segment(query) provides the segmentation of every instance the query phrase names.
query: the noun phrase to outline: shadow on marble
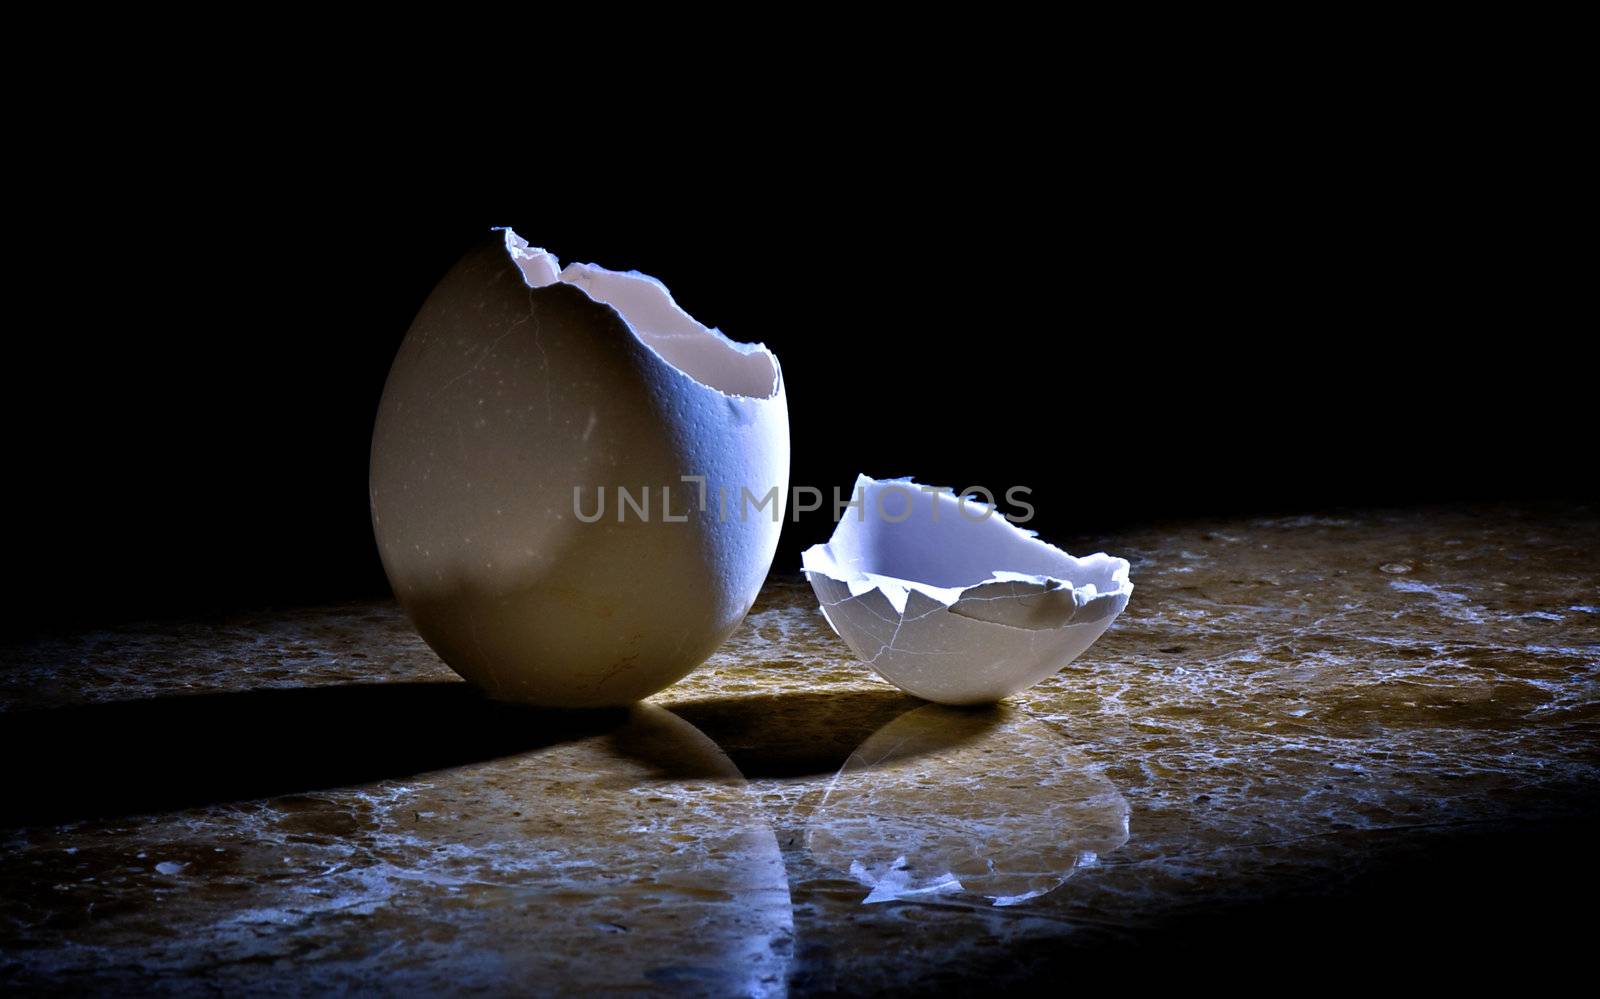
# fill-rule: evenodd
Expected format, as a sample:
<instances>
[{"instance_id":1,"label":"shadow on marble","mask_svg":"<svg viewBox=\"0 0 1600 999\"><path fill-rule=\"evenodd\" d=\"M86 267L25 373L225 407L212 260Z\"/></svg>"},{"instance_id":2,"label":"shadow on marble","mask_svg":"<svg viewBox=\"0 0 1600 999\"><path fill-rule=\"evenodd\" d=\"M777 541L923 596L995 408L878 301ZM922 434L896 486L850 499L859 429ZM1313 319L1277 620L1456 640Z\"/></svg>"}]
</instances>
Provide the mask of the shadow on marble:
<instances>
[{"instance_id":1,"label":"shadow on marble","mask_svg":"<svg viewBox=\"0 0 1600 999\"><path fill-rule=\"evenodd\" d=\"M849 760L863 741L896 718L927 705L926 701L889 689L860 689L819 692L793 692L675 702L663 705L714 740L748 779L781 779L831 775ZM938 752L981 737L989 725L998 721L998 716L980 711L967 713L968 723L946 727L943 740L931 732L919 745L918 752Z\"/></svg>"},{"instance_id":2,"label":"shadow on marble","mask_svg":"<svg viewBox=\"0 0 1600 999\"><path fill-rule=\"evenodd\" d=\"M624 729L630 716L626 709L573 712L547 711L492 702L465 682L397 682L326 685L159 697L8 713L0 734L0 758L13 764L14 780L0 804L0 827L136 814L330 789L404 777L535 750L580 738Z\"/></svg>"},{"instance_id":3,"label":"shadow on marble","mask_svg":"<svg viewBox=\"0 0 1600 999\"><path fill-rule=\"evenodd\" d=\"M278 993L492 994L621 992L708 995L781 995L793 949L792 903L779 843L730 761L704 734L669 712L648 704L616 713L615 727L599 735L554 728L528 738L545 745L404 779L146 816L31 829L4 837L10 863L0 869L0 991ZM505 729L524 714L457 708L450 726L427 737L430 744L468 735L462 724L477 720ZM473 748L489 753L526 740L480 736ZM453 696L445 683L397 695L403 699ZM409 762L431 766L464 754L428 753ZM367 704L349 691L326 704Z\"/></svg>"}]
</instances>

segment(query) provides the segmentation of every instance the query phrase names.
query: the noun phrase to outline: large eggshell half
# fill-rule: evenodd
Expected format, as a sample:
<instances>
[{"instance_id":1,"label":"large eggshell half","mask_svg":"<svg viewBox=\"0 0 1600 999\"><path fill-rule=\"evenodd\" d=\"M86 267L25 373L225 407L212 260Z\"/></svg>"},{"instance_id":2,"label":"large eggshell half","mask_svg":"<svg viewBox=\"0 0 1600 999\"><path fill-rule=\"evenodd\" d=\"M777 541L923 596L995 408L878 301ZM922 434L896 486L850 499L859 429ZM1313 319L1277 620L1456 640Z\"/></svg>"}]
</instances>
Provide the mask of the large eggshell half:
<instances>
[{"instance_id":1,"label":"large eggshell half","mask_svg":"<svg viewBox=\"0 0 1600 999\"><path fill-rule=\"evenodd\" d=\"M497 698L551 706L601 706L630 703L675 682L703 661L735 629L758 593L775 552L788 490L788 416L779 363L763 345L736 343L689 317L653 277L580 264L566 267L507 228L455 265L426 300L398 352L383 393L371 451L370 499L377 544L392 588L424 639L453 669ZM742 489L759 499L776 489L775 502L740 516Z\"/></svg>"},{"instance_id":2,"label":"large eggshell half","mask_svg":"<svg viewBox=\"0 0 1600 999\"><path fill-rule=\"evenodd\" d=\"M957 496L952 490L923 486L906 479L877 481L862 474L854 487L861 504L845 512L830 540L802 553L803 567L830 625L858 657L899 688L927 700L954 705L994 702L1049 677L1086 650L1125 608L1132 591L1128 561L1101 553L1078 559L1013 525L995 509Z\"/></svg>"}]
</instances>

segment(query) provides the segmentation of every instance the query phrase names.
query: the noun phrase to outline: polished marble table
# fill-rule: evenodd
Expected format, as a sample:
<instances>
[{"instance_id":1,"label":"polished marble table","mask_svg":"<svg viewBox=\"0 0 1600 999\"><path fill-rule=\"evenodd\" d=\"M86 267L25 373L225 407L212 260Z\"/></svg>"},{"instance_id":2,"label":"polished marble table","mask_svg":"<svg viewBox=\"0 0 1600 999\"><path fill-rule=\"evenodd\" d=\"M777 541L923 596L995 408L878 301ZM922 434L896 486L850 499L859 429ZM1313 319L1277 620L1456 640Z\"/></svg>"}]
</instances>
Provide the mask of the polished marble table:
<instances>
[{"instance_id":1,"label":"polished marble table","mask_svg":"<svg viewBox=\"0 0 1600 999\"><path fill-rule=\"evenodd\" d=\"M486 702L431 655L391 601L263 611L218 620L146 623L28 640L2 650L0 736L9 777L0 817L0 987L20 991L301 992L757 995L966 991L1067 982L1086 970L1204 975L1257 964L1250 948L1308 946L1331 975L1330 953L1397 952L1394 935L1418 923L1501 940L1538 915L1514 866L1592 886L1594 862L1576 857L1593 831L1600 786L1600 509L1546 506L1351 513L1167 526L1069 542L1130 557L1136 589L1127 612L1085 656L1042 684L994 708L958 710L923 704L872 676L831 632L803 578L775 573L736 636L692 676L633 709L561 715Z\"/></svg>"}]
</instances>

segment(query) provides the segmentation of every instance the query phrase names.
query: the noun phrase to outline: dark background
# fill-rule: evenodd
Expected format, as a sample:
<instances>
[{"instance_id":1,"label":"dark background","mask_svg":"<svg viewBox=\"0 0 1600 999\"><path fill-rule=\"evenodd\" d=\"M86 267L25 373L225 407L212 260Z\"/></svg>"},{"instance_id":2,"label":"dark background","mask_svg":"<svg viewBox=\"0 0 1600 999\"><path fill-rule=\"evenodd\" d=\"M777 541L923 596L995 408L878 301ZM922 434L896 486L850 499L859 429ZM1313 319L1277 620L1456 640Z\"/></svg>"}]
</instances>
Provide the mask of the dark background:
<instances>
[{"instance_id":1,"label":"dark background","mask_svg":"<svg viewBox=\"0 0 1600 999\"><path fill-rule=\"evenodd\" d=\"M728 119L698 132L686 127L699 99L641 91L608 106L572 84L518 87L482 67L453 81L529 104L492 122L463 119L463 99L396 88L418 59L343 91L282 91L306 72L293 45L249 67L223 42L177 67L145 50L89 81L90 55L60 52L57 73L13 88L4 216L11 259L0 414L8 427L6 639L42 630L386 594L367 511L370 430L390 360L433 282L492 225L508 225L562 257L655 274L696 318L775 349L788 381L795 483L847 487L858 470L956 486L1030 485L1043 536L1085 537L1151 522L1344 506L1593 497L1592 228L1584 147L1592 112L1560 98L1581 91L1540 39L1453 42L1434 22L1397 41L1389 24L1362 29L1396 56L1380 73L1368 45L1344 47L1297 76L1298 39L1282 36L1248 66L1196 44L1198 61L1153 80L1145 34L1062 41L1060 53L1012 59L1042 76L978 95L962 52L936 52L937 71L864 96L811 89L838 52L794 78L807 93L778 107L747 91L740 68L715 64L708 90L731 96ZM1430 841L1345 899L1265 904L1171 929L1132 972L1291 981L1383 975L1457 981L1495 963L1521 974L1579 952L1591 922L1565 915L1595 887L1593 805L1568 827ZM786 527L775 569L797 569L799 550L830 533L821 513ZM614 53L597 52L578 82L619 75ZM543 52L490 56L532 79ZM1084 49L1112 48L1110 68L1078 69ZM90 92L67 101L68 78Z\"/></svg>"},{"instance_id":2,"label":"dark background","mask_svg":"<svg viewBox=\"0 0 1600 999\"><path fill-rule=\"evenodd\" d=\"M1480 109L1406 108L1301 122L1291 103L1226 121L1198 106L1062 147L1059 134L942 136L912 145L895 136L731 154L719 147L565 160L560 143L489 149L463 139L449 155L422 156L423 142L375 152L328 120L312 130L205 133L112 116L76 156L40 155L12 232L23 258L6 368L12 538L13 630L386 594L370 528L366 484L369 437L387 369L415 311L447 268L498 223L561 256L659 276L691 314L741 340L766 342L783 362L793 429L793 483L848 487L858 471L959 487L1028 485L1043 536L1093 537L1127 525L1215 515L1585 494L1593 431L1591 367L1569 344L1587 330L1568 308L1581 274L1563 239L1571 210L1557 181L1570 166L1557 137L1519 112L1500 115L1487 138ZM796 570L799 550L830 533L825 510L786 527L775 568Z\"/></svg>"}]
</instances>

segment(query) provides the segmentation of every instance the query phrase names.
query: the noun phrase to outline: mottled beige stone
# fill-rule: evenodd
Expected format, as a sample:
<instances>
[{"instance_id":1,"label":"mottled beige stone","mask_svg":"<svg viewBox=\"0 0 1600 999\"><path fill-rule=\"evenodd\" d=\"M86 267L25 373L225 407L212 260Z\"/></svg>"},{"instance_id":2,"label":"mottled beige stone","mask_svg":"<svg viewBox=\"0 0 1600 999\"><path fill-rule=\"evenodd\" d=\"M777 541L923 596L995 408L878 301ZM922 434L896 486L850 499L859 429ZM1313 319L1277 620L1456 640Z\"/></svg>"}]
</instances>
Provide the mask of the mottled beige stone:
<instances>
[{"instance_id":1,"label":"mottled beige stone","mask_svg":"<svg viewBox=\"0 0 1600 999\"><path fill-rule=\"evenodd\" d=\"M640 708L572 719L483 702L431 655L388 602L249 615L222 622L135 626L6 648L0 686L6 756L22 780L7 793L0 895L0 986L163 989L583 992L594 986L717 995L988 984L999 956L1021 976L1039 959L1133 936L1162 921L1296 888L1321 891L1359 873L1369 857L1414 831L1518 821L1577 808L1600 786L1595 740L1600 701L1600 532L1593 512L1510 509L1229 522L1064 541L1129 555L1140 596L1092 650L1060 673L991 710L930 708L873 677L832 635L799 576L774 579L735 636L707 665ZM870 882L910 897L867 904Z\"/></svg>"}]
</instances>

